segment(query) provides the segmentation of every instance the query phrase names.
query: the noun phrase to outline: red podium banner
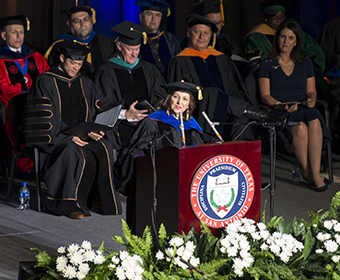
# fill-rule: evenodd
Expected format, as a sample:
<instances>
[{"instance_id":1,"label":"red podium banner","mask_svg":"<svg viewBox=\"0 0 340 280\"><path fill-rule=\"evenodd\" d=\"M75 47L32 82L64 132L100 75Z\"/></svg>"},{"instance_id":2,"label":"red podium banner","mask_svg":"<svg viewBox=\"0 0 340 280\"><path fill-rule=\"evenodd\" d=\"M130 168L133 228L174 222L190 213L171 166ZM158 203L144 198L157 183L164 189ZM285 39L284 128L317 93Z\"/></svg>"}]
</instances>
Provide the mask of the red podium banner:
<instances>
[{"instance_id":1,"label":"red podium banner","mask_svg":"<svg viewBox=\"0 0 340 280\"><path fill-rule=\"evenodd\" d=\"M227 142L220 144L205 144L196 146L181 148L169 146L156 151L155 161L157 176L156 196L157 200L156 229L162 222L169 233L180 232L187 233L193 227L198 232L200 228L200 221L208 225L214 233L232 222L243 217L251 218L259 222L261 205L261 141L238 141L236 142ZM136 213L136 234L141 235L146 225L151 226L151 213L153 197L153 169L150 155L137 158Z\"/></svg>"}]
</instances>

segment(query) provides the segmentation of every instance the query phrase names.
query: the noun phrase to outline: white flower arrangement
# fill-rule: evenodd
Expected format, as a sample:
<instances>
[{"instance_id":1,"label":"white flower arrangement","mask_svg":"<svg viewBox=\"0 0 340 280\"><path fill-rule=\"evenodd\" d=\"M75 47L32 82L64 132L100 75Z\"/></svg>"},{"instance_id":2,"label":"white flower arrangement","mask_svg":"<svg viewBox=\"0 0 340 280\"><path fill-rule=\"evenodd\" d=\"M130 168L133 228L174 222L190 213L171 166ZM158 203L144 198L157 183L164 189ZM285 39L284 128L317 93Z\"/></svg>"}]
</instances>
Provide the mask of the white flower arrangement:
<instances>
[{"instance_id":1,"label":"white flower arrangement","mask_svg":"<svg viewBox=\"0 0 340 280\"><path fill-rule=\"evenodd\" d=\"M230 225L225 230L227 234L221 241L221 247L220 249L222 253L233 259L233 269L236 274L241 277L243 276L243 268L247 268L251 266L254 261L254 259L251 253L251 245L254 241L262 243L260 247L262 251L271 251L274 255L278 257L285 263L287 263L293 254L303 249L304 245L292 236L287 234L283 234L279 232L275 232L271 235L267 229L266 225L262 223L255 225L255 221L245 218L243 218Z\"/></svg>"},{"instance_id":2,"label":"white flower arrangement","mask_svg":"<svg viewBox=\"0 0 340 280\"><path fill-rule=\"evenodd\" d=\"M243 279L247 280L258 279L287 279L291 280L306 279L340 279L340 224L337 220L340 216L340 191L333 199L329 210L322 215L311 213L312 223L296 219L285 225L282 218L273 217L268 223L257 222L245 218L234 222L227 226L221 237L213 236L206 225L201 224L201 231L197 232L192 228L187 234L168 235L163 224L159 229L157 242L154 242L151 230L147 226L141 238L132 234L126 222L122 220L122 226L124 233L124 238L120 236L112 237L116 241L127 248L123 251L116 251L104 248L103 242L98 250L93 250L90 241L85 241L80 245L72 244L67 247L60 247L56 250L60 255L52 258L46 253L34 248L37 252L37 266L43 270L35 279L60 279L118 280L200 279L221 279L236 280Z\"/></svg>"}]
</instances>

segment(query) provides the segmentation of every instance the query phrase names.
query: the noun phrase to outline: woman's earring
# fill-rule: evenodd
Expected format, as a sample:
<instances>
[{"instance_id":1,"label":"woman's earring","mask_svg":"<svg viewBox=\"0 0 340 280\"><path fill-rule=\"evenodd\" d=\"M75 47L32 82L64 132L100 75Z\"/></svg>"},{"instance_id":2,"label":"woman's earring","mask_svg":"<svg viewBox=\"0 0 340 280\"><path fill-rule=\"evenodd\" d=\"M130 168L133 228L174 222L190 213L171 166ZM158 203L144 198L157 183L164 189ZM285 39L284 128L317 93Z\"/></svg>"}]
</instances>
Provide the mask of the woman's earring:
<instances>
[{"instance_id":1,"label":"woman's earring","mask_svg":"<svg viewBox=\"0 0 340 280\"><path fill-rule=\"evenodd\" d=\"M170 116L170 109L167 109L166 111L168 116Z\"/></svg>"},{"instance_id":2,"label":"woman's earring","mask_svg":"<svg viewBox=\"0 0 340 280\"><path fill-rule=\"evenodd\" d=\"M189 113L189 109L187 109L186 112L186 120L188 121L190 117Z\"/></svg>"}]
</instances>

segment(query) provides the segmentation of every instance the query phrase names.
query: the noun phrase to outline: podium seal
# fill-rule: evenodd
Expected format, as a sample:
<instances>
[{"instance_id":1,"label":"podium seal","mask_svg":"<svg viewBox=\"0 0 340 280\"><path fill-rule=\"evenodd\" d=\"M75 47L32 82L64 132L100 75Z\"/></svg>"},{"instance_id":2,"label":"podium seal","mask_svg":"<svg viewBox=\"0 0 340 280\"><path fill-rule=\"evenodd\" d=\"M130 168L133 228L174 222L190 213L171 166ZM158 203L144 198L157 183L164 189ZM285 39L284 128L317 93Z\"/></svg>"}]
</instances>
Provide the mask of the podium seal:
<instances>
[{"instance_id":1,"label":"podium seal","mask_svg":"<svg viewBox=\"0 0 340 280\"><path fill-rule=\"evenodd\" d=\"M196 217L211 228L222 228L235 221L240 219L245 216L253 201L255 189L253 174L245 162L235 156L227 155L219 155L207 161L199 167L192 180L190 188L190 201L192 210Z\"/></svg>"}]
</instances>

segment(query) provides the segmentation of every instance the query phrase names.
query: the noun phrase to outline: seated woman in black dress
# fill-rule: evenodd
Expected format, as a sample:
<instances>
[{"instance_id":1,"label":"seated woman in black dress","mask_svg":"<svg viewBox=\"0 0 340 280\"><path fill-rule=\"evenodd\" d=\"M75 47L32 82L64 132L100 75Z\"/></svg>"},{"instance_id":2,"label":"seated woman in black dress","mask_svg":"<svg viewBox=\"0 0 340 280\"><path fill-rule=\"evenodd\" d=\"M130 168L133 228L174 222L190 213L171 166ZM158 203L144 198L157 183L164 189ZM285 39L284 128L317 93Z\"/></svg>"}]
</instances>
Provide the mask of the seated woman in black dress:
<instances>
[{"instance_id":1,"label":"seated woman in black dress","mask_svg":"<svg viewBox=\"0 0 340 280\"><path fill-rule=\"evenodd\" d=\"M318 192L326 191L330 181L320 176L320 164L321 160L322 144L326 145L331 139L330 134L319 111L315 106L315 101L317 98L315 83L315 77L311 60L307 57L301 56L301 49L303 43L301 29L297 21L291 19L287 19L280 24L276 32L273 43L273 52L270 58L262 61L258 74L259 81L260 95L262 102L275 108L271 113L287 117L287 122L299 122L300 125L289 127L278 133L286 148L291 144L301 167L303 177L315 186ZM288 102L293 102L295 101L307 101L300 104L282 104Z\"/></svg>"}]
</instances>

